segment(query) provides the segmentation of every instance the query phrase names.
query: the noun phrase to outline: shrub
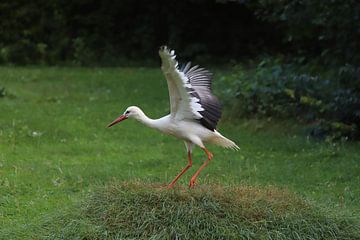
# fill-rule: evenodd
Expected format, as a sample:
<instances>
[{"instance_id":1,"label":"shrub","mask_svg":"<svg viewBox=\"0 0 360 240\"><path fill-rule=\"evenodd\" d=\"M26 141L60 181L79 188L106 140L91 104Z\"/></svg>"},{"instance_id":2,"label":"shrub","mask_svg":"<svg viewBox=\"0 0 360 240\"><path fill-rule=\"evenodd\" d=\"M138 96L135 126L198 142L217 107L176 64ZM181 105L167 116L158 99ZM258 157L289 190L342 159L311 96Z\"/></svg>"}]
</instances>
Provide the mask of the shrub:
<instances>
[{"instance_id":1,"label":"shrub","mask_svg":"<svg viewBox=\"0 0 360 240\"><path fill-rule=\"evenodd\" d=\"M0 85L0 98L3 97L5 97L6 96L6 92L5 87L1 87Z\"/></svg>"},{"instance_id":2,"label":"shrub","mask_svg":"<svg viewBox=\"0 0 360 240\"><path fill-rule=\"evenodd\" d=\"M314 126L310 133L315 136L322 137L331 135L334 139L344 137L354 139L359 139L360 123L360 93L359 89L360 75L360 69L351 65L344 66L335 71L328 71L320 70L321 74L313 74L318 70L311 69L310 64L303 66L296 64L285 64L278 60L265 59L253 68L245 72L242 67L238 67L233 75L229 77L233 83L230 90L225 91L237 99L238 103L233 107L236 113L241 116L256 116L265 117L272 116L280 118L286 118L290 117L295 118L302 122L310 123ZM230 105L229 100L225 104Z\"/></svg>"}]
</instances>

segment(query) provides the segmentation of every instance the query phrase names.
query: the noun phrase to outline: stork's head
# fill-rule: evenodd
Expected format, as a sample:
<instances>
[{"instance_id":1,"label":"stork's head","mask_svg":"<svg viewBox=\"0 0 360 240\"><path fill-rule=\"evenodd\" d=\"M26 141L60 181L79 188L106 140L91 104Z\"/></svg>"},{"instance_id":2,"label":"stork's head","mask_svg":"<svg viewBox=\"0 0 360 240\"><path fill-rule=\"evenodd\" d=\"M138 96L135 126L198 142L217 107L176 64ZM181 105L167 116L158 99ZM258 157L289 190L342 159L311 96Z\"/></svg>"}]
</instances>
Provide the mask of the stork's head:
<instances>
[{"instance_id":1,"label":"stork's head","mask_svg":"<svg viewBox=\"0 0 360 240\"><path fill-rule=\"evenodd\" d=\"M140 108L139 108L135 106L131 106L127 108L124 113L117 118L111 123L107 126L110 127L120 122L129 118L133 118L138 119L142 116L143 113Z\"/></svg>"}]
</instances>

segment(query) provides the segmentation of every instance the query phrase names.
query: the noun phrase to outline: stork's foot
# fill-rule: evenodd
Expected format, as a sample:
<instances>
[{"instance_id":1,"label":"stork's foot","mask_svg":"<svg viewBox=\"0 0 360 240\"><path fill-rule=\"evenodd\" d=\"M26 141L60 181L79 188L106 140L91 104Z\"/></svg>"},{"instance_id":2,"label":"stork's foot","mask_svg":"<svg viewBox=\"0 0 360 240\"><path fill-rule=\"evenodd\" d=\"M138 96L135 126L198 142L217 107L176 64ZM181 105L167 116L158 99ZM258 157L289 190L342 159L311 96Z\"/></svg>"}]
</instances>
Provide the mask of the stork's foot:
<instances>
[{"instance_id":1,"label":"stork's foot","mask_svg":"<svg viewBox=\"0 0 360 240\"><path fill-rule=\"evenodd\" d=\"M196 178L191 178L190 182L189 183L189 188L193 188L195 185Z\"/></svg>"}]
</instances>

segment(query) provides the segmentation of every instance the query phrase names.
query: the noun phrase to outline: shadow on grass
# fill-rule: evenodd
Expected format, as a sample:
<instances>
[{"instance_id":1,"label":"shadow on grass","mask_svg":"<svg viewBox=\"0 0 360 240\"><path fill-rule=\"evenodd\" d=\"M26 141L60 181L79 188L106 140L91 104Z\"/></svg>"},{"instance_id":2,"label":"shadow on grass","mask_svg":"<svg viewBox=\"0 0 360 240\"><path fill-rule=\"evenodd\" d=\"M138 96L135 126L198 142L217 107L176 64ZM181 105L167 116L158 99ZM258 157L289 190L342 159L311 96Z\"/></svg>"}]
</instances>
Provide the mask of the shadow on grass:
<instances>
[{"instance_id":1,"label":"shadow on grass","mask_svg":"<svg viewBox=\"0 0 360 240\"><path fill-rule=\"evenodd\" d=\"M174 190L166 190L162 185L140 182L131 183L124 182L120 183L112 183L99 188L82 202L80 206L74 206L63 212L46 220L38 231L42 238L61 239L360 239L360 231L356 224L325 209L321 209L287 191L271 187L264 188L248 186L222 186L218 185L204 186L198 186L194 189L190 190L181 187Z\"/></svg>"}]
</instances>

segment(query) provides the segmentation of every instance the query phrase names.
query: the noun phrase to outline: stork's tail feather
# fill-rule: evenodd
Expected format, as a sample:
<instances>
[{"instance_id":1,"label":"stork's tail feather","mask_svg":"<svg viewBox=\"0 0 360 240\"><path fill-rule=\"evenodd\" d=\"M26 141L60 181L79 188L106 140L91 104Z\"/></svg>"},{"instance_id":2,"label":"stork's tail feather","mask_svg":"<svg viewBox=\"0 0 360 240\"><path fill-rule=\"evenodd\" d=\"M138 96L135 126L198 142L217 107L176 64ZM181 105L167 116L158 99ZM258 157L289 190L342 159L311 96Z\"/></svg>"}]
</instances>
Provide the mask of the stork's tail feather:
<instances>
[{"instance_id":1,"label":"stork's tail feather","mask_svg":"<svg viewBox=\"0 0 360 240\"><path fill-rule=\"evenodd\" d=\"M215 130L216 136L211 139L211 143L212 143L216 145L221 146L225 148L230 148L237 151L237 150L241 149L237 146L237 144L223 136L218 132L216 131Z\"/></svg>"}]
</instances>

